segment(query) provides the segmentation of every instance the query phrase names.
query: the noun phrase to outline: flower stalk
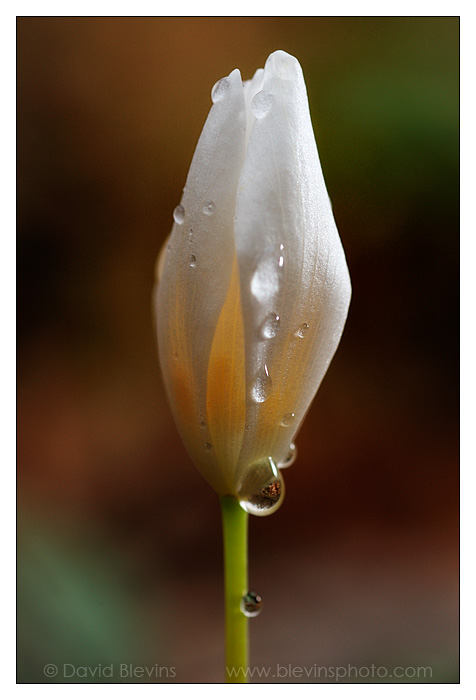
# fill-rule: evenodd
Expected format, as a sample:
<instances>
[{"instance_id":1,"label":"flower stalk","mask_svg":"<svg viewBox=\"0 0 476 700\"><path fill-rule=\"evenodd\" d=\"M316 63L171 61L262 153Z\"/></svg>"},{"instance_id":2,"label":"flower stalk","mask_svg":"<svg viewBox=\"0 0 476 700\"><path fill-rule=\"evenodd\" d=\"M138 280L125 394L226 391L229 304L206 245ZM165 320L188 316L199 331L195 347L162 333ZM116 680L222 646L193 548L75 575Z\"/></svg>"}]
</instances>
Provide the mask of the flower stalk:
<instances>
[{"instance_id":1,"label":"flower stalk","mask_svg":"<svg viewBox=\"0 0 476 700\"><path fill-rule=\"evenodd\" d=\"M241 602L248 589L248 514L241 507L237 499L232 496L221 496L220 501L222 515L224 564L226 645L225 652L225 681L231 683L247 683L248 654L248 619L241 609Z\"/></svg>"}]
</instances>

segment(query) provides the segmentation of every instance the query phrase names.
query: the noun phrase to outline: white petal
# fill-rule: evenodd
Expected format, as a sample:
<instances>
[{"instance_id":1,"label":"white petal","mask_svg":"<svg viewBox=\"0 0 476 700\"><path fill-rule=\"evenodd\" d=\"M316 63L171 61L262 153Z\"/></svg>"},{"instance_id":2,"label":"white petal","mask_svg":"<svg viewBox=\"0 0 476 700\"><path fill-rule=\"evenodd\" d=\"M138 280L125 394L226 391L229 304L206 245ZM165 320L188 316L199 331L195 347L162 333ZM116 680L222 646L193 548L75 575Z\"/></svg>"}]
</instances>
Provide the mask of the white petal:
<instances>
[{"instance_id":1,"label":"white petal","mask_svg":"<svg viewBox=\"0 0 476 700\"><path fill-rule=\"evenodd\" d=\"M166 389L179 431L192 458L212 487L221 492L227 477L222 474L210 447L210 436L206 424L207 367L217 321L227 294L235 251L234 244L234 222L236 193L245 153L246 125L244 91L239 71L235 70L215 86L213 92L214 102L199 140L190 169L179 212L171 234L169 250L164 264L160 264L162 276L154 296L160 359Z\"/></svg>"},{"instance_id":2,"label":"white petal","mask_svg":"<svg viewBox=\"0 0 476 700\"><path fill-rule=\"evenodd\" d=\"M343 251L334 220L321 169L311 122L305 85L300 65L296 59L282 51L276 51L267 61L260 91L251 100L253 120L245 161L238 188L235 234L240 276L245 338L247 403L247 423L254 427L247 433L240 458L239 471L260 458L272 456L277 463L282 461L336 350L343 328L350 299L350 281ZM264 338L260 330L269 318L279 317L279 328L272 338ZM295 414L292 425L282 426L281 417L289 413ZM255 401L261 385L266 389L260 402ZM298 332L301 327L305 330L301 338Z\"/></svg>"},{"instance_id":3,"label":"white petal","mask_svg":"<svg viewBox=\"0 0 476 700\"><path fill-rule=\"evenodd\" d=\"M251 110L251 104L253 97L261 90L264 74L264 69L260 68L255 73L252 79L245 82L244 83L245 106L247 118L247 143L249 138L249 137L253 121L253 116Z\"/></svg>"}]
</instances>

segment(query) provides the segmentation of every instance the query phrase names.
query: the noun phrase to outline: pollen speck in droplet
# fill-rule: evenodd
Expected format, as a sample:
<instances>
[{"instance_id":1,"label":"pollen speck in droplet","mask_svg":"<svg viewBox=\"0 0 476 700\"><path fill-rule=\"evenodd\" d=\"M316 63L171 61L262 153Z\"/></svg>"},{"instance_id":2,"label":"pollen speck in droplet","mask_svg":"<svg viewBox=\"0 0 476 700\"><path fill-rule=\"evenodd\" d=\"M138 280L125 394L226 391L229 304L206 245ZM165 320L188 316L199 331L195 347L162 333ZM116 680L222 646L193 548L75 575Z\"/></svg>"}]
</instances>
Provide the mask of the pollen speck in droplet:
<instances>
[{"instance_id":1,"label":"pollen speck in droplet","mask_svg":"<svg viewBox=\"0 0 476 700\"><path fill-rule=\"evenodd\" d=\"M259 594L254 591L250 590L242 597L240 608L244 615L251 618L257 616L261 612L263 603L262 598Z\"/></svg>"},{"instance_id":2,"label":"pollen speck in droplet","mask_svg":"<svg viewBox=\"0 0 476 700\"><path fill-rule=\"evenodd\" d=\"M262 119L267 115L274 103L274 98L273 94L265 91L259 91L254 97L251 103L251 110L254 116L258 119Z\"/></svg>"},{"instance_id":3,"label":"pollen speck in droplet","mask_svg":"<svg viewBox=\"0 0 476 700\"><path fill-rule=\"evenodd\" d=\"M303 323L298 329L296 332L296 336L301 337L299 338L304 338L305 335L309 329L309 324L307 323Z\"/></svg>"},{"instance_id":4,"label":"pollen speck in droplet","mask_svg":"<svg viewBox=\"0 0 476 700\"><path fill-rule=\"evenodd\" d=\"M262 370L256 375L255 380L251 392L252 399L257 403L263 403L268 397L271 389L272 383L266 363Z\"/></svg>"},{"instance_id":5,"label":"pollen speck in droplet","mask_svg":"<svg viewBox=\"0 0 476 700\"><path fill-rule=\"evenodd\" d=\"M184 207L180 204L175 207L173 214L173 218L176 223L180 225L184 223L185 212Z\"/></svg>"},{"instance_id":6,"label":"pollen speck in droplet","mask_svg":"<svg viewBox=\"0 0 476 700\"><path fill-rule=\"evenodd\" d=\"M202 209L203 213L209 216L213 215L215 211L215 205L213 201L212 200L208 200L204 202Z\"/></svg>"},{"instance_id":7,"label":"pollen speck in droplet","mask_svg":"<svg viewBox=\"0 0 476 700\"><path fill-rule=\"evenodd\" d=\"M196 266L196 257L195 255L191 255L189 259L189 265L191 268L195 268Z\"/></svg>"},{"instance_id":8,"label":"pollen speck in droplet","mask_svg":"<svg viewBox=\"0 0 476 700\"><path fill-rule=\"evenodd\" d=\"M275 337L279 329L280 318L278 314L274 313L270 313L265 319L261 327L261 334L264 339L270 339Z\"/></svg>"},{"instance_id":9,"label":"pollen speck in droplet","mask_svg":"<svg viewBox=\"0 0 476 700\"><path fill-rule=\"evenodd\" d=\"M294 421L295 417L295 415L293 412L289 412L284 415L281 421L281 426L285 427L289 427Z\"/></svg>"},{"instance_id":10,"label":"pollen speck in droplet","mask_svg":"<svg viewBox=\"0 0 476 700\"><path fill-rule=\"evenodd\" d=\"M229 79L225 77L221 79L213 86L211 94L212 99L213 103L217 103L224 98L230 87Z\"/></svg>"}]
</instances>

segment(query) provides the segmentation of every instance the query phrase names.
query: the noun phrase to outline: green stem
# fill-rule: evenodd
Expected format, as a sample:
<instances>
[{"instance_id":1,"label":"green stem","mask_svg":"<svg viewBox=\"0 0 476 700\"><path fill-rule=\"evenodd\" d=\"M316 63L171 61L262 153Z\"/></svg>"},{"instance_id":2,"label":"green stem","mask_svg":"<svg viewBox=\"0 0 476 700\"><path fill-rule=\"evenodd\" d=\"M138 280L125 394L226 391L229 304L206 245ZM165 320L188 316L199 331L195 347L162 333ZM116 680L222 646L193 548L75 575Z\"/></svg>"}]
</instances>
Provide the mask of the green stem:
<instances>
[{"instance_id":1,"label":"green stem","mask_svg":"<svg viewBox=\"0 0 476 700\"><path fill-rule=\"evenodd\" d=\"M225 666L226 682L237 683L247 683L248 654L248 619L241 610L241 601L248 589L248 553L247 549L248 515L241 507L237 499L232 496L222 496L220 499L223 527L225 598L226 646L226 661Z\"/></svg>"}]
</instances>

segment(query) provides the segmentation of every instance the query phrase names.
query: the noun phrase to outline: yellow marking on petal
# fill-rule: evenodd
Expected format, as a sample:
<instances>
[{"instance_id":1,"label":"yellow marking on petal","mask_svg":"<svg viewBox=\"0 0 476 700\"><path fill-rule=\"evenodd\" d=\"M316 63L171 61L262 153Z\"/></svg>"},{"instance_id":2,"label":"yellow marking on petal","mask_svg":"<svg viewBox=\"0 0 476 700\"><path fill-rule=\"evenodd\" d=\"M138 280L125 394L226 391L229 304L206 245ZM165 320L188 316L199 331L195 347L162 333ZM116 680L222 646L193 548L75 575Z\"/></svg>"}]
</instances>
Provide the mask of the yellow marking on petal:
<instances>
[{"instance_id":1,"label":"yellow marking on petal","mask_svg":"<svg viewBox=\"0 0 476 700\"><path fill-rule=\"evenodd\" d=\"M244 334L241 305L239 277L237 260L235 255L227 296L219 317L209 359L207 383L207 418L214 450L221 468L232 478L234 469L241 449L245 424L245 375Z\"/></svg>"},{"instance_id":2,"label":"yellow marking on petal","mask_svg":"<svg viewBox=\"0 0 476 700\"><path fill-rule=\"evenodd\" d=\"M189 373L184 370L178 363L177 366L171 366L171 373L173 397L177 413L180 418L180 422L185 426L193 426L196 421L195 412L194 399L192 389L190 382Z\"/></svg>"}]
</instances>

